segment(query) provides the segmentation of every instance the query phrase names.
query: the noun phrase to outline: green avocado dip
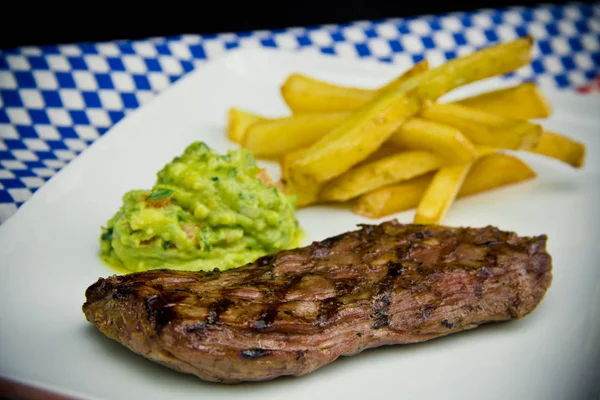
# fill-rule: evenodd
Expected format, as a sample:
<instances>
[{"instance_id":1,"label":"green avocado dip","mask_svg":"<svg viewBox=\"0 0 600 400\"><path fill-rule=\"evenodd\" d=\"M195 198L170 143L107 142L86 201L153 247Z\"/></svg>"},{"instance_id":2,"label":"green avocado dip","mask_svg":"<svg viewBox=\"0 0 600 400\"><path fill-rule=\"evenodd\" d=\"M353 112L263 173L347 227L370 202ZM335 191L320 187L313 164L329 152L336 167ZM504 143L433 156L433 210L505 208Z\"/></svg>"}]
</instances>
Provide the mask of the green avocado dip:
<instances>
[{"instance_id":1,"label":"green avocado dip","mask_svg":"<svg viewBox=\"0 0 600 400\"><path fill-rule=\"evenodd\" d=\"M158 172L156 182L152 190L132 190L123 195L121 207L102 229L100 241L102 258L110 265L133 272L154 269L169 269L195 271L227 270L253 261L261 256L297 246L301 233L295 214L295 198L289 198L270 183L270 179L258 165L250 152L242 148L228 151L225 155L218 154L202 142L195 142L188 146L182 155L175 158Z\"/></svg>"}]
</instances>

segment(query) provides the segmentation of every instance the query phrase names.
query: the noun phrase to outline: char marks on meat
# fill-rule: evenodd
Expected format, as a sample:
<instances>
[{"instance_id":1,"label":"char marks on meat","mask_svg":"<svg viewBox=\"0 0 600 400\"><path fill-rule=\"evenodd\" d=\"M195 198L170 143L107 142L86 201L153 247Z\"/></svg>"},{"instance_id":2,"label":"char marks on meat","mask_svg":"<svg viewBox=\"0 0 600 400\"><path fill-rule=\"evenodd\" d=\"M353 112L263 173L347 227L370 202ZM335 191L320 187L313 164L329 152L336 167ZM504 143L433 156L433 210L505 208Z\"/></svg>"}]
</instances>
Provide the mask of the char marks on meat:
<instances>
[{"instance_id":1,"label":"char marks on meat","mask_svg":"<svg viewBox=\"0 0 600 400\"><path fill-rule=\"evenodd\" d=\"M492 227L476 228L457 228L429 225L401 224L394 220L377 225L361 225L359 229L299 248L264 257L242 267L222 272L188 272L161 270L101 278L87 289L83 310L87 319L107 336L153 361L209 381L228 383L268 380L287 375L300 376L312 372L342 356L354 355L366 349L386 345L415 343L474 328L484 323L522 318L532 312L542 300L552 281L551 258L546 249L547 236L524 237Z\"/></svg>"}]
</instances>

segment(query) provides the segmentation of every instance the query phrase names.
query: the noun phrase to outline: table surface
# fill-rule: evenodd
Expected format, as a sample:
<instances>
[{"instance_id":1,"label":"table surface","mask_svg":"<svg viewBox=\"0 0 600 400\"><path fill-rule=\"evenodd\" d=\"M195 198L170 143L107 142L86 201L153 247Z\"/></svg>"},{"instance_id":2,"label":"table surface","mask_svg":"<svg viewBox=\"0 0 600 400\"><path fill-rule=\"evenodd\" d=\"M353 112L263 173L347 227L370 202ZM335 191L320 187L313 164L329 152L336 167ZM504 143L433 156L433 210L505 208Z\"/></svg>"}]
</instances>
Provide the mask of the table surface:
<instances>
[{"instance_id":1,"label":"table surface","mask_svg":"<svg viewBox=\"0 0 600 400\"><path fill-rule=\"evenodd\" d=\"M226 52L241 48L277 48L283 51L313 51L349 58L369 58L388 63L412 63L427 58L434 65L483 47L511 40L528 34L536 38L533 63L508 76L587 94L600 93L600 4L571 3L567 4L509 8L375 21L359 21L349 24L291 28L282 30L227 33L216 35L186 35L142 40L16 48L0 50L0 224L10 218L33 193L67 164L130 112L141 106L184 75L202 64Z\"/></svg>"}]
</instances>

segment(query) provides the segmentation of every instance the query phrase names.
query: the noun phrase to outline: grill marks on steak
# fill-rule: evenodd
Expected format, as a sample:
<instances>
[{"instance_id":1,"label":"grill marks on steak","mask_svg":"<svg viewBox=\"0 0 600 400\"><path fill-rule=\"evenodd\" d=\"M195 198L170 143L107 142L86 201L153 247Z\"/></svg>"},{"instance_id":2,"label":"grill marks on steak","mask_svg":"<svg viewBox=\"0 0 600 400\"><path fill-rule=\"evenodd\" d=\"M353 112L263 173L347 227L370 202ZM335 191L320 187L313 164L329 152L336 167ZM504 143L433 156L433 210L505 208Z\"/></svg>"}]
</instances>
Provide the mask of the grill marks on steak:
<instances>
[{"instance_id":1,"label":"grill marks on steak","mask_svg":"<svg viewBox=\"0 0 600 400\"><path fill-rule=\"evenodd\" d=\"M523 237L491 227L479 228L453 228L398 223L394 220L377 225L362 225L358 230L342 234L305 247L260 258L253 263L225 272L152 271L100 279L88 288L83 309L87 319L107 335L147 358L180 371L197 375L204 380L231 383L272 379L284 375L304 375L342 356L353 355L365 349L385 345L419 342L473 328L483 323L521 318L537 307L551 283L551 257L546 251L546 236Z\"/></svg>"}]
</instances>

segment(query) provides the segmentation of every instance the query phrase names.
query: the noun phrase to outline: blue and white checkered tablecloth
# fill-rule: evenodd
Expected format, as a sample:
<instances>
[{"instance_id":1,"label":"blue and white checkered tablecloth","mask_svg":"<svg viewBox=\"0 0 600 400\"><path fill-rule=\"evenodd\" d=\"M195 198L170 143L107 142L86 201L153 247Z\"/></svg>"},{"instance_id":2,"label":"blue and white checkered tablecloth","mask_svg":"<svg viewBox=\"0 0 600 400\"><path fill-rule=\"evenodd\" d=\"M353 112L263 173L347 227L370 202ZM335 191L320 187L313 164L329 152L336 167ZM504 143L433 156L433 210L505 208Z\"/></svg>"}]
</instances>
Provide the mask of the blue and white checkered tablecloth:
<instances>
[{"instance_id":1,"label":"blue and white checkered tablecloth","mask_svg":"<svg viewBox=\"0 0 600 400\"><path fill-rule=\"evenodd\" d=\"M390 63L409 61L416 62L426 57L434 64L471 52L475 49L529 34L536 39L533 64L518 71L517 77L573 91L592 82L600 73L600 4L571 3L567 5L545 5L534 7L516 7L503 9L377 21L360 21L348 24L212 35L187 35L143 40L17 48L0 50L0 223L6 220L40 187L58 171L118 121L197 66L225 52L240 48L267 47L294 51L307 48L342 57L367 57Z\"/></svg>"}]
</instances>

